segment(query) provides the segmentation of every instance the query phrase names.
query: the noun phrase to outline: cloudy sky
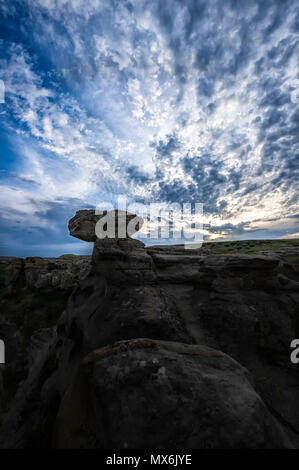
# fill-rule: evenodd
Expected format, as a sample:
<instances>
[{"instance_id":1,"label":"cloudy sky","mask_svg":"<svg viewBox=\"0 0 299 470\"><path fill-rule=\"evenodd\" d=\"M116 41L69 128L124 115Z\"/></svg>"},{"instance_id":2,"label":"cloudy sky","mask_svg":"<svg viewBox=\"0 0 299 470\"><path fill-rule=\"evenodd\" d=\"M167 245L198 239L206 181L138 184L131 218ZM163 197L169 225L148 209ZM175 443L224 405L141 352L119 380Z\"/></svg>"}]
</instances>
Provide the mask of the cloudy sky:
<instances>
[{"instance_id":1,"label":"cloudy sky","mask_svg":"<svg viewBox=\"0 0 299 470\"><path fill-rule=\"evenodd\" d=\"M0 148L1 154L0 189L0 254L20 256L55 256L65 253L84 253L90 250L89 244L68 237L67 222L77 209L95 207L103 201L115 202L118 195L126 196L130 202L199 202L204 204L205 239L239 239L299 237L298 219L299 59L299 0L19 0L1 0L1 42L0 77L5 86L5 102L0 104Z\"/></svg>"}]
</instances>

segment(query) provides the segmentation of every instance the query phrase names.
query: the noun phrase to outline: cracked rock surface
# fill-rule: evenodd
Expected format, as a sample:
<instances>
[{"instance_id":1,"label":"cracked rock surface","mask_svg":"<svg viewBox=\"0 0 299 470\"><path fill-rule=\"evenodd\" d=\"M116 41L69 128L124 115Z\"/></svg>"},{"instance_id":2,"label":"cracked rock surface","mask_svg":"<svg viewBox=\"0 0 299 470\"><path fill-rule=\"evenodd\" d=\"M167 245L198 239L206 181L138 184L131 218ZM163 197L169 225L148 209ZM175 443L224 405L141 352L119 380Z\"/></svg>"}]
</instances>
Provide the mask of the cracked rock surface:
<instances>
[{"instance_id":1,"label":"cracked rock surface","mask_svg":"<svg viewBox=\"0 0 299 470\"><path fill-rule=\"evenodd\" d=\"M148 247L126 234L125 238L99 239L93 235L98 218L93 211L77 211L69 225L71 235L94 242L93 254L83 274L74 285L65 309L53 327L41 330L32 336L28 352L28 374L20 384L14 400L3 415L0 433L0 446L12 448L212 448L280 448L299 447L298 368L290 362L290 341L299 336L299 276L296 266L284 264L280 257L267 254L213 254L204 249L186 250L181 246L164 246ZM127 223L135 219L134 213L124 216ZM11 268L10 279L19 279Z\"/></svg>"}]
</instances>

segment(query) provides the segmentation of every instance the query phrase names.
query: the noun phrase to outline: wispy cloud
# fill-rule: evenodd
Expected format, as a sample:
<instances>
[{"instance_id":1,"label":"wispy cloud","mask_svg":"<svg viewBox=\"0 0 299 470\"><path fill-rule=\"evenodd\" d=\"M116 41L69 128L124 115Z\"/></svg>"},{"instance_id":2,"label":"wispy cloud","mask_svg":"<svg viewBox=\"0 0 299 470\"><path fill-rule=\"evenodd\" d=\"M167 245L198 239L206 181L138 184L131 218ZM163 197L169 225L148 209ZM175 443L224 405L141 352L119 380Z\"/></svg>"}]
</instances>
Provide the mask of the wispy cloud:
<instances>
[{"instance_id":1,"label":"wispy cloud","mask_svg":"<svg viewBox=\"0 0 299 470\"><path fill-rule=\"evenodd\" d=\"M168 0L158 1L42 0L15 1L2 4L4 38L1 43L2 54L0 78L5 81L6 101L0 110L4 131L14 150L12 164L8 165L11 154L4 150L3 159L5 171L1 181L0 207L5 224L22 219L22 226L46 228L52 207L64 207L65 216L79 202L83 205L94 205L105 200L113 200L118 193L139 201L202 201L208 226L207 236L238 237L277 237L298 232L296 213L298 205L298 59L299 21L297 0L233 1ZM3 237L18 230L13 224ZM63 230L60 241L65 243L67 235Z\"/></svg>"}]
</instances>

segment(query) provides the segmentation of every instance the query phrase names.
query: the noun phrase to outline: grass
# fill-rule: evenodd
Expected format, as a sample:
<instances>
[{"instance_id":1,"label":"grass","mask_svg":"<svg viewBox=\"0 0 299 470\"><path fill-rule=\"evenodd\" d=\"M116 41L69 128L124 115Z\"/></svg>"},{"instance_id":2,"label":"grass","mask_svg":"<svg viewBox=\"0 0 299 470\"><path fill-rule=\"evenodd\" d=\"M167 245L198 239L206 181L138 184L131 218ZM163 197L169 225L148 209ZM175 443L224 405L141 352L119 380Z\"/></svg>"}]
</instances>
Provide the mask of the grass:
<instances>
[{"instance_id":1,"label":"grass","mask_svg":"<svg viewBox=\"0 0 299 470\"><path fill-rule=\"evenodd\" d=\"M205 242L203 246L211 249L213 253L217 254L226 253L245 253L243 254L257 253L260 251L271 251L282 250L286 248L299 247L299 239L291 239L287 240L279 239L273 240L246 240L236 241L214 242Z\"/></svg>"},{"instance_id":2,"label":"grass","mask_svg":"<svg viewBox=\"0 0 299 470\"><path fill-rule=\"evenodd\" d=\"M299 255L289 255L284 257L284 261L285 261L291 264L299 265Z\"/></svg>"}]
</instances>

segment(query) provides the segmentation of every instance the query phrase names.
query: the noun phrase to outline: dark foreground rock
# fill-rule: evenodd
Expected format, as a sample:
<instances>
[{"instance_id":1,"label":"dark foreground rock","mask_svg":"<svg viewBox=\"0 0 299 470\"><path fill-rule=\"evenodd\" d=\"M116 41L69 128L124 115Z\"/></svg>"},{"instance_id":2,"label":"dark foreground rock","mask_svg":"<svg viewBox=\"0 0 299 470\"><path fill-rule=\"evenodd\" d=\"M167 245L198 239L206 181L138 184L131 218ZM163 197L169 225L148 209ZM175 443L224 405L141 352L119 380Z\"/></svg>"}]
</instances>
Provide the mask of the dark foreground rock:
<instances>
[{"instance_id":1,"label":"dark foreground rock","mask_svg":"<svg viewBox=\"0 0 299 470\"><path fill-rule=\"evenodd\" d=\"M2 415L3 409L2 411L3 403L3 396L4 392L3 387L3 383L2 372L0 369L0 425L1 427L2 419Z\"/></svg>"},{"instance_id":2,"label":"dark foreground rock","mask_svg":"<svg viewBox=\"0 0 299 470\"><path fill-rule=\"evenodd\" d=\"M72 386L64 396L55 424L53 440L53 446L57 448L115 448L119 449L134 448L160 449L251 448L284 448L290 445L280 427L275 421L250 383L247 371L228 356L218 351L202 346L195 346L172 342L154 341L150 339L138 339L120 343L97 350L86 357L79 368Z\"/></svg>"},{"instance_id":3,"label":"dark foreground rock","mask_svg":"<svg viewBox=\"0 0 299 470\"><path fill-rule=\"evenodd\" d=\"M299 279L297 267L276 256L236 254L216 255L203 250L185 250L181 246L148 247L125 232L125 238L94 239L95 224L107 213L95 215L94 211L79 211L70 222L70 232L78 238L94 240L94 250L89 267L70 295L67 306L54 327L41 330L33 335L27 353L28 374L20 385L14 401L4 414L0 435L0 447L19 448L75 447L86 448L220 448L272 448L299 447L299 380L298 367L290 362L290 342L299 335ZM134 220L134 213L124 217L126 223Z\"/></svg>"}]
</instances>

